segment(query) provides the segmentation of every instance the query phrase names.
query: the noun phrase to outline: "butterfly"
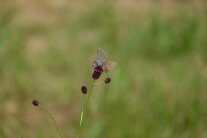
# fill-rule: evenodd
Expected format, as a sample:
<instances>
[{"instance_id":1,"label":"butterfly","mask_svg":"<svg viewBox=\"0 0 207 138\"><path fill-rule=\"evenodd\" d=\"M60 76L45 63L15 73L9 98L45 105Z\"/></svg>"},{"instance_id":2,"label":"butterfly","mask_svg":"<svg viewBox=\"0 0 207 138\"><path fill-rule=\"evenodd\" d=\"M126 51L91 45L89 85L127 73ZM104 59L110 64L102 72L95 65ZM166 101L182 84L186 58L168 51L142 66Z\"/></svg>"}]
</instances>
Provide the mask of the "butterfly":
<instances>
[{"instance_id":1,"label":"butterfly","mask_svg":"<svg viewBox=\"0 0 207 138\"><path fill-rule=\"evenodd\" d=\"M92 65L93 68L96 69L102 70L103 72L107 72L113 69L117 66L117 62L113 61L107 61L107 55L105 51L103 51L100 47L97 51L97 56Z\"/></svg>"}]
</instances>

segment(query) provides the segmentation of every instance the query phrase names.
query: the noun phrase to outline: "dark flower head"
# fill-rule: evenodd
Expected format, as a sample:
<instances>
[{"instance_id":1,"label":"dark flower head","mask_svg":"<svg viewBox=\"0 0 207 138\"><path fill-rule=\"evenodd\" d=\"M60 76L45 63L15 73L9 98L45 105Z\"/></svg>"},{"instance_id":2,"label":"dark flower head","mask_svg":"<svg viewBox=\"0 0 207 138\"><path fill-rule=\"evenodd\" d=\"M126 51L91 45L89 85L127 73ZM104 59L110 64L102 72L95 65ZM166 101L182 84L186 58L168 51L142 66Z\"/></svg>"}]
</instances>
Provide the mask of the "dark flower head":
<instances>
[{"instance_id":1,"label":"dark flower head","mask_svg":"<svg viewBox=\"0 0 207 138\"><path fill-rule=\"evenodd\" d=\"M96 80L100 77L103 72L103 70L102 66L98 66L94 68L94 71L92 75L93 79Z\"/></svg>"},{"instance_id":2,"label":"dark flower head","mask_svg":"<svg viewBox=\"0 0 207 138\"><path fill-rule=\"evenodd\" d=\"M108 76L105 80L106 85L107 84L111 82L111 78L109 77Z\"/></svg>"},{"instance_id":3,"label":"dark flower head","mask_svg":"<svg viewBox=\"0 0 207 138\"><path fill-rule=\"evenodd\" d=\"M87 94L87 90L88 91L86 86L82 86L81 89L81 90L83 94Z\"/></svg>"},{"instance_id":4,"label":"dark flower head","mask_svg":"<svg viewBox=\"0 0 207 138\"><path fill-rule=\"evenodd\" d=\"M34 99L33 98L32 103L34 106L38 106L39 104L38 100Z\"/></svg>"},{"instance_id":5,"label":"dark flower head","mask_svg":"<svg viewBox=\"0 0 207 138\"><path fill-rule=\"evenodd\" d=\"M99 77L100 77L102 73L94 71L92 75L92 78L95 80L99 79Z\"/></svg>"}]
</instances>

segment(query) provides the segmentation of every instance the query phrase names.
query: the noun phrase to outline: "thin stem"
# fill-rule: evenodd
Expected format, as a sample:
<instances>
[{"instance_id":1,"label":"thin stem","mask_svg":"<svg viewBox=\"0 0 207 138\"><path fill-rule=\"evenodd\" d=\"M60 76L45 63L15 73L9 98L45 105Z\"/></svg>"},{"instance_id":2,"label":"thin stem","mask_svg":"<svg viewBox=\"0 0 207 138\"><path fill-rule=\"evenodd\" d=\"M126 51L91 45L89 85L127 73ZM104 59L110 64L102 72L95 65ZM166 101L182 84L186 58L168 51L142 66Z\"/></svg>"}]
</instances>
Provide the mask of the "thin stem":
<instances>
[{"instance_id":1,"label":"thin stem","mask_svg":"<svg viewBox=\"0 0 207 138\"><path fill-rule=\"evenodd\" d=\"M78 131L77 138L79 138L81 130L83 119L84 111L83 113L84 109L83 111L84 107L85 103L84 105L85 101L85 94L83 94L83 98L81 110L80 122Z\"/></svg>"},{"instance_id":2,"label":"thin stem","mask_svg":"<svg viewBox=\"0 0 207 138\"><path fill-rule=\"evenodd\" d=\"M82 126L84 118L85 113L86 114L88 107L89 102L92 92L94 85L95 87L95 81L91 86L88 92L88 95L86 101L85 100L85 96L83 96L82 109L81 111L80 122L78 131L77 138L79 138L81 131Z\"/></svg>"},{"instance_id":3,"label":"thin stem","mask_svg":"<svg viewBox=\"0 0 207 138\"><path fill-rule=\"evenodd\" d=\"M43 107L39 106L39 108L46 112L52 119L58 132L60 137L63 138L61 134L60 130L55 119L53 115Z\"/></svg>"},{"instance_id":4,"label":"thin stem","mask_svg":"<svg viewBox=\"0 0 207 138\"><path fill-rule=\"evenodd\" d=\"M84 108L87 113L89 102L89 101L91 97L93 91L93 87L96 85L94 85L95 83L91 85L90 90L87 97L86 101L86 105L85 108Z\"/></svg>"},{"instance_id":5,"label":"thin stem","mask_svg":"<svg viewBox=\"0 0 207 138\"><path fill-rule=\"evenodd\" d=\"M104 83L106 81L103 81L95 83L92 85L94 86Z\"/></svg>"}]
</instances>

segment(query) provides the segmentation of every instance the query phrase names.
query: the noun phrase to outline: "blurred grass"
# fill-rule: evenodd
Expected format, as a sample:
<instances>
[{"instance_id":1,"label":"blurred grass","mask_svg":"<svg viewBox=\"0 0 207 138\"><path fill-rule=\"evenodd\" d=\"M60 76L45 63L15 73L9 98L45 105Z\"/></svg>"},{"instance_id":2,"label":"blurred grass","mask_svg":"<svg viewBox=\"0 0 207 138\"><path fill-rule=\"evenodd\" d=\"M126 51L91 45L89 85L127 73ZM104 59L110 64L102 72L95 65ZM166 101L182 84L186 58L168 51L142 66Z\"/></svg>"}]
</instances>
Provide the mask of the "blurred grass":
<instances>
[{"instance_id":1,"label":"blurred grass","mask_svg":"<svg viewBox=\"0 0 207 138\"><path fill-rule=\"evenodd\" d=\"M80 85L89 85L91 81L91 63L96 53L96 49L100 47L108 52L108 57L119 62L118 67L113 71L103 76L111 76L113 81L109 86L99 86L95 89L91 105L91 110L83 136L90 138L101 137L118 138L134 137L171 138L207 138L207 111L206 107L207 101L206 87L207 77L207 25L207 19L206 15L207 7L206 2L201 0L177 1L137 1L133 0L127 1L62 1L29 1L24 0L15 2L9 1L0 1L0 83L0 138L33 138L58 137L57 133L48 116L31 106L31 100L35 98L39 99L40 103L55 115L58 123L63 130L65 137L75 137L80 111L82 97L80 91Z\"/></svg>"}]
</instances>

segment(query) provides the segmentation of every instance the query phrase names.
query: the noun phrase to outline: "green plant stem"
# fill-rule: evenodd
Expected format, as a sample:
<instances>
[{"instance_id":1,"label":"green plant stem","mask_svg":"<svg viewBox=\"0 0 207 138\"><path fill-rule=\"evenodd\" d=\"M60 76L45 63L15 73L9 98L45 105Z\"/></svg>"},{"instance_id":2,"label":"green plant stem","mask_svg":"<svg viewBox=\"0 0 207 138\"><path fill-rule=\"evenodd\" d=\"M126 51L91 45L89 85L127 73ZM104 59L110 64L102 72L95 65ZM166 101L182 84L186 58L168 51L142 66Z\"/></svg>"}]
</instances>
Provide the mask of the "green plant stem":
<instances>
[{"instance_id":1,"label":"green plant stem","mask_svg":"<svg viewBox=\"0 0 207 138\"><path fill-rule=\"evenodd\" d=\"M52 114L43 107L39 106L39 108L46 112L52 119L58 132L60 137L63 138L61 134L60 130L55 119Z\"/></svg>"},{"instance_id":2,"label":"green plant stem","mask_svg":"<svg viewBox=\"0 0 207 138\"><path fill-rule=\"evenodd\" d=\"M78 131L77 138L79 138L81 130L83 119L84 112L85 100L85 94L83 94L83 98L81 110L80 121L79 127Z\"/></svg>"},{"instance_id":3,"label":"green plant stem","mask_svg":"<svg viewBox=\"0 0 207 138\"><path fill-rule=\"evenodd\" d=\"M100 84L104 83L104 81L98 82L96 84L94 80L94 83L91 85L89 90L88 93L86 101L85 102L85 97L83 94L83 100L82 105L80 118L80 122L78 131L77 138L81 137L80 136L82 126L84 118L84 116L88 110L88 107L91 96L93 91L93 87Z\"/></svg>"},{"instance_id":4,"label":"green plant stem","mask_svg":"<svg viewBox=\"0 0 207 138\"><path fill-rule=\"evenodd\" d=\"M82 109L81 111L80 122L78 131L77 138L79 138L81 131L82 126L84 118L84 114L85 115L88 108L89 101L92 93L93 87L95 86L94 83L95 85L95 81L90 87L89 91L88 92L86 102L84 97L86 96L83 96Z\"/></svg>"},{"instance_id":5,"label":"green plant stem","mask_svg":"<svg viewBox=\"0 0 207 138\"><path fill-rule=\"evenodd\" d=\"M91 85L90 90L87 97L86 101L86 105L84 109L85 109L84 112L87 112L90 99L92 94L93 88L95 85L95 83Z\"/></svg>"},{"instance_id":6,"label":"green plant stem","mask_svg":"<svg viewBox=\"0 0 207 138\"><path fill-rule=\"evenodd\" d=\"M94 86L104 83L106 81L103 81L95 83L92 85Z\"/></svg>"}]
</instances>

